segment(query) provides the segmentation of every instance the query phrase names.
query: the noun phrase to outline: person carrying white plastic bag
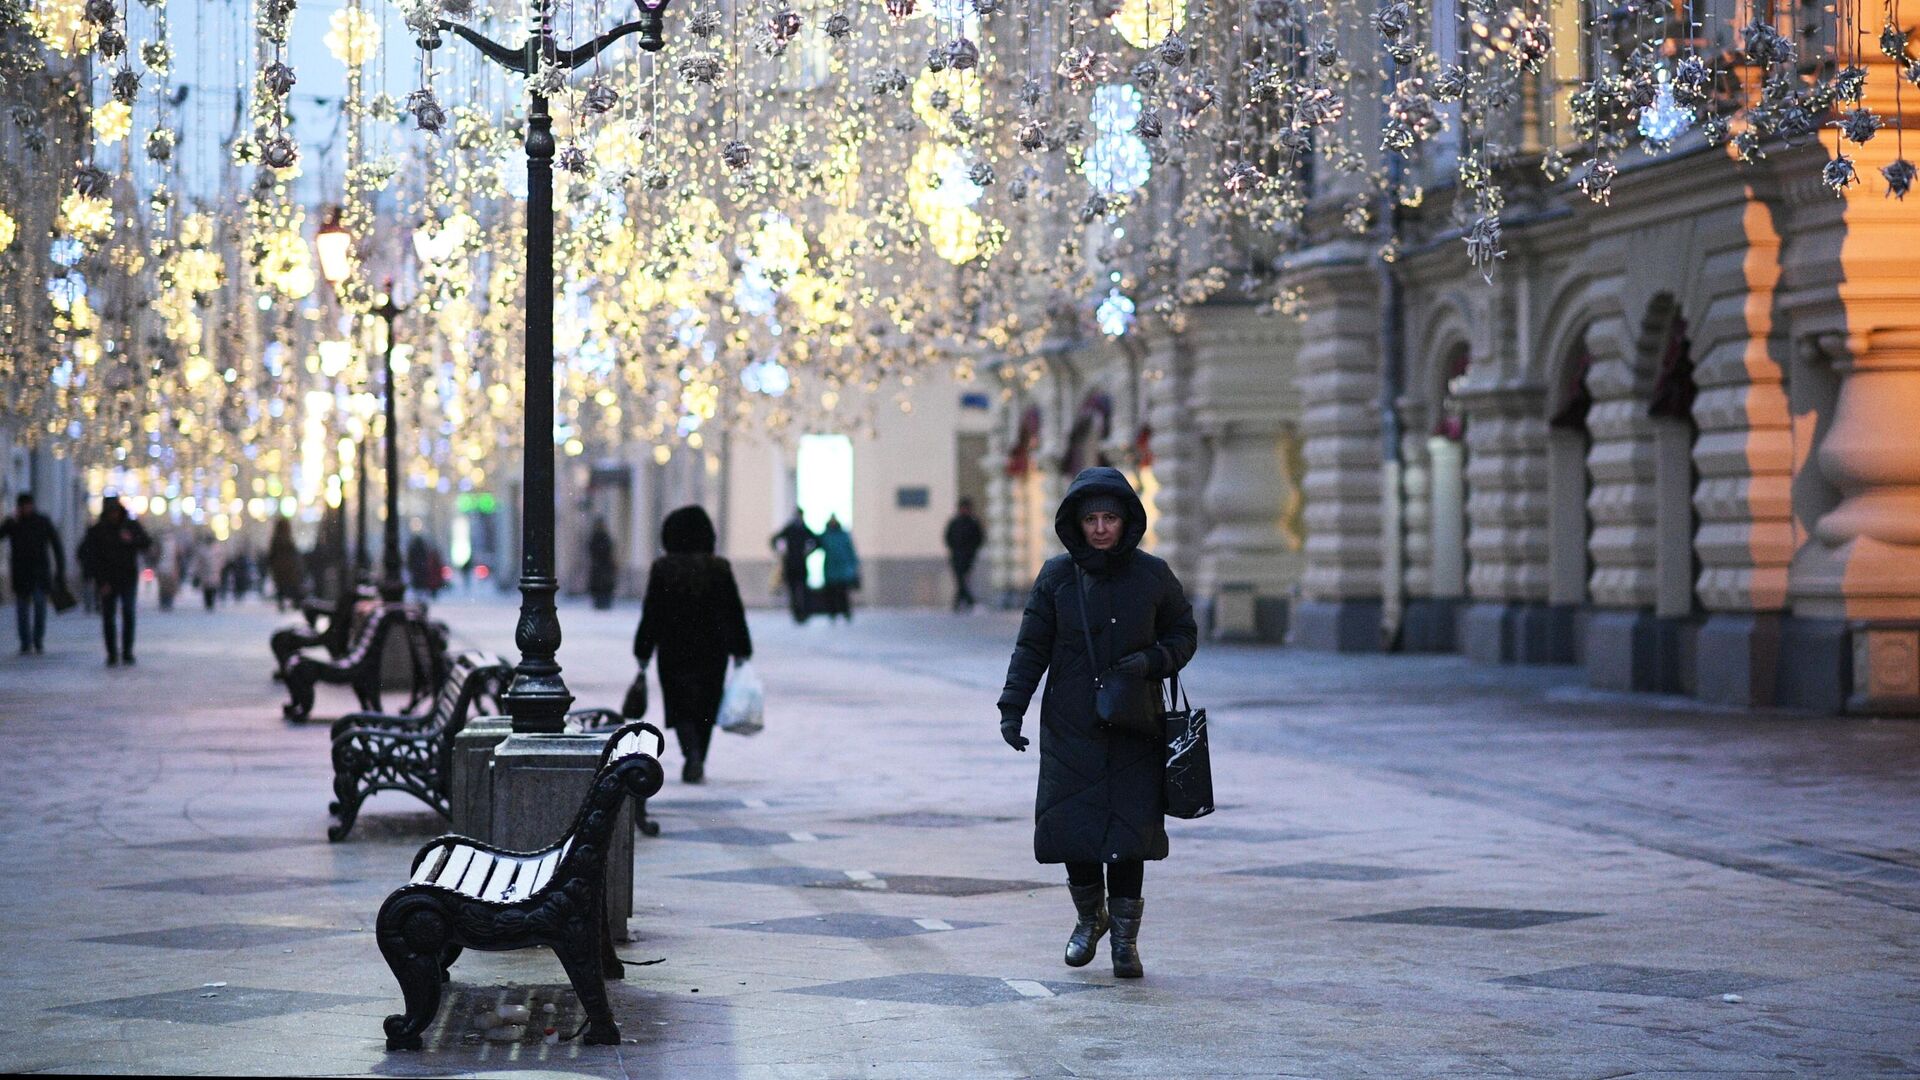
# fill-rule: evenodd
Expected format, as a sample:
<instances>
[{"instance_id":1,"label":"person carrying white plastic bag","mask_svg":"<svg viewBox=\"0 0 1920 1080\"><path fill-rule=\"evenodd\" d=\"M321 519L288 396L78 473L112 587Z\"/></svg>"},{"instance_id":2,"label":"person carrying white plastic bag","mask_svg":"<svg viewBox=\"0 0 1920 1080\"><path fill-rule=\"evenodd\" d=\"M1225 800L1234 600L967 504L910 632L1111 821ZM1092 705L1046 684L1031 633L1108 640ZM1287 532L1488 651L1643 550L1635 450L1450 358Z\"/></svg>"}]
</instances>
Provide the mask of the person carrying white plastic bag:
<instances>
[{"instance_id":1,"label":"person carrying white plastic bag","mask_svg":"<svg viewBox=\"0 0 1920 1080\"><path fill-rule=\"evenodd\" d=\"M737 665L729 677L718 713L718 726L723 730L738 735L751 735L760 732L764 726L764 684L750 661Z\"/></svg>"}]
</instances>

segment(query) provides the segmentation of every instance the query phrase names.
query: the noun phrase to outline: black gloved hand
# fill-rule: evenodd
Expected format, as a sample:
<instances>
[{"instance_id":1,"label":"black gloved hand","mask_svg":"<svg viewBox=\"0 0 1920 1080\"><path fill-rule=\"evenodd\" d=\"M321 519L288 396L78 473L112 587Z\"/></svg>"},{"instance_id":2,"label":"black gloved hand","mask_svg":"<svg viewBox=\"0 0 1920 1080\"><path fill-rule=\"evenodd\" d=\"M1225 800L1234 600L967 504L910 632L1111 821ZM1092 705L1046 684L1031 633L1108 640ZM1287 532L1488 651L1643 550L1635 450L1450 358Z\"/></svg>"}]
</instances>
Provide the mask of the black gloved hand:
<instances>
[{"instance_id":1,"label":"black gloved hand","mask_svg":"<svg viewBox=\"0 0 1920 1080\"><path fill-rule=\"evenodd\" d=\"M1009 746L1017 751L1025 752L1029 745L1029 740L1021 734L1023 719L1018 716L1004 715L1001 720L1000 727L1002 736Z\"/></svg>"},{"instance_id":2,"label":"black gloved hand","mask_svg":"<svg viewBox=\"0 0 1920 1080\"><path fill-rule=\"evenodd\" d=\"M1148 675L1150 665L1148 656L1145 651L1131 653L1118 661L1114 666L1115 671L1132 676L1144 678Z\"/></svg>"}]
</instances>

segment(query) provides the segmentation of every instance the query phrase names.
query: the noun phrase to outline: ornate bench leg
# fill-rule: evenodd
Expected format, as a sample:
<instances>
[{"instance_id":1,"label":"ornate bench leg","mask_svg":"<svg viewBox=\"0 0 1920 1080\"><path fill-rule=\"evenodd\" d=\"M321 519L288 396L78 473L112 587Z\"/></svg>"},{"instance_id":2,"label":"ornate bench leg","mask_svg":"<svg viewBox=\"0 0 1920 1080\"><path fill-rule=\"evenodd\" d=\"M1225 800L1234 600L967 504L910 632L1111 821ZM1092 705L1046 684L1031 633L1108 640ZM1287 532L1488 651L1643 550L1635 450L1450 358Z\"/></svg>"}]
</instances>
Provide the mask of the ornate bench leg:
<instances>
[{"instance_id":1,"label":"ornate bench leg","mask_svg":"<svg viewBox=\"0 0 1920 1080\"><path fill-rule=\"evenodd\" d=\"M440 1007L445 970L443 959L451 948L448 918L433 897L403 892L392 895L383 906L376 923L376 940L401 988L406 1004L406 1013L389 1015L384 1022L388 1050L421 1050L421 1033L431 1025Z\"/></svg>"},{"instance_id":2,"label":"ornate bench leg","mask_svg":"<svg viewBox=\"0 0 1920 1080\"><path fill-rule=\"evenodd\" d=\"M443 951L440 962L442 982L450 981L450 969L464 951L460 945L450 944Z\"/></svg>"},{"instance_id":3,"label":"ornate bench leg","mask_svg":"<svg viewBox=\"0 0 1920 1080\"><path fill-rule=\"evenodd\" d=\"M333 842L343 841L350 833L357 819L357 814L366 796L359 783L359 771L354 767L365 763L352 761L342 762L336 758L334 787L336 800L329 809L339 820L328 828L328 839Z\"/></svg>"},{"instance_id":4,"label":"ornate bench leg","mask_svg":"<svg viewBox=\"0 0 1920 1080\"><path fill-rule=\"evenodd\" d=\"M614 1045L620 1043L620 1033L612 1017L604 982L602 950L607 947L604 915L596 910L591 917L599 921L602 928L598 933L588 930L589 936L576 937L555 948L589 1023L582 1041L591 1045Z\"/></svg>"},{"instance_id":5,"label":"ornate bench leg","mask_svg":"<svg viewBox=\"0 0 1920 1080\"><path fill-rule=\"evenodd\" d=\"M289 722L302 723L308 721L314 702L314 694L317 677L312 666L303 661L295 663L288 671L285 682L290 695L290 703L283 707L283 714Z\"/></svg>"}]
</instances>

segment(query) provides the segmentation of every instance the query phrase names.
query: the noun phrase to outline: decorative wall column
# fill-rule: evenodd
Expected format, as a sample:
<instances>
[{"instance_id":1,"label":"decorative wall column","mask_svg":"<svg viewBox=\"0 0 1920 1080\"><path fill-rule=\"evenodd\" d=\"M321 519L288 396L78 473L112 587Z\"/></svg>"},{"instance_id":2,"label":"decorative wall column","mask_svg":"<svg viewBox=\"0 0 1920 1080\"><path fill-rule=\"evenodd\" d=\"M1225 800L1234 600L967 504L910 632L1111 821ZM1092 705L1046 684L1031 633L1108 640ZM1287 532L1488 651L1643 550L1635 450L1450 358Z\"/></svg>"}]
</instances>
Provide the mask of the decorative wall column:
<instances>
[{"instance_id":1,"label":"decorative wall column","mask_svg":"<svg viewBox=\"0 0 1920 1080\"><path fill-rule=\"evenodd\" d=\"M1301 574L1303 540L1295 520L1300 507L1299 399L1293 372L1298 343L1297 323L1275 317L1263 317L1249 305L1215 305L1197 312L1190 338L1194 352L1190 414L1208 449L1208 473L1200 498L1207 527L1201 543L1193 591L1211 608L1213 634L1225 638L1279 640L1284 636L1289 597Z\"/></svg>"},{"instance_id":2,"label":"decorative wall column","mask_svg":"<svg viewBox=\"0 0 1920 1080\"><path fill-rule=\"evenodd\" d=\"M1008 456L1016 440L1020 415L1025 407L1024 399L1015 396L1001 402L988 432L987 454L980 464L986 478L986 505L981 508L985 535L983 559L986 580L984 593L989 602L1009 606L1021 602L1020 584L1014 569L1017 561L1018 507L1015 501L1015 481L1007 474Z\"/></svg>"},{"instance_id":3,"label":"decorative wall column","mask_svg":"<svg viewBox=\"0 0 1920 1080\"><path fill-rule=\"evenodd\" d=\"M1562 658L1564 633L1557 630L1544 608L1548 592L1548 436L1544 389L1532 383L1489 373L1490 377L1475 376L1454 393L1466 415L1468 556L1467 592L1473 602L1463 622L1462 651L1480 660L1499 662L1535 662Z\"/></svg>"},{"instance_id":4,"label":"decorative wall column","mask_svg":"<svg viewBox=\"0 0 1920 1080\"><path fill-rule=\"evenodd\" d=\"M1150 448L1155 487L1152 553L1166 560L1183 581L1191 583L1202 548L1201 496L1207 477L1206 450L1190 410L1194 367L1192 345L1185 337L1157 329L1147 351L1143 377L1147 422L1152 429Z\"/></svg>"},{"instance_id":5,"label":"decorative wall column","mask_svg":"<svg viewBox=\"0 0 1920 1080\"><path fill-rule=\"evenodd\" d=\"M1377 405L1380 386L1378 285L1371 248L1357 241L1338 241L1313 248L1287 263L1285 283L1301 290L1307 311L1297 360L1301 395L1306 536L1301 601L1293 614L1290 641L1307 648L1368 651L1380 648L1380 565L1382 557L1380 420Z\"/></svg>"}]
</instances>

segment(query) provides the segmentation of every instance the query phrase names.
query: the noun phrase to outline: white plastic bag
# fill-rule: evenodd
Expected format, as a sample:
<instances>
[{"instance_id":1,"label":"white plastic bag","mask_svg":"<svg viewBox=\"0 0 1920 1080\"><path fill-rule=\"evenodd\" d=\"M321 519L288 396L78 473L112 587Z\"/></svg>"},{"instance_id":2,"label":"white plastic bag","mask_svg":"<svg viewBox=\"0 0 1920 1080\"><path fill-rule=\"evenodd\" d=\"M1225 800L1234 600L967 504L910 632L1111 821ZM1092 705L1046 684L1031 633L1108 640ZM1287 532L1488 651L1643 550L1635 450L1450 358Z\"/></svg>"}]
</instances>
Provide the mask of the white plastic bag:
<instances>
[{"instance_id":1,"label":"white plastic bag","mask_svg":"<svg viewBox=\"0 0 1920 1080\"><path fill-rule=\"evenodd\" d=\"M719 710L718 725L722 730L739 735L751 735L760 732L764 725L764 685L750 661L734 669L726 685Z\"/></svg>"}]
</instances>

